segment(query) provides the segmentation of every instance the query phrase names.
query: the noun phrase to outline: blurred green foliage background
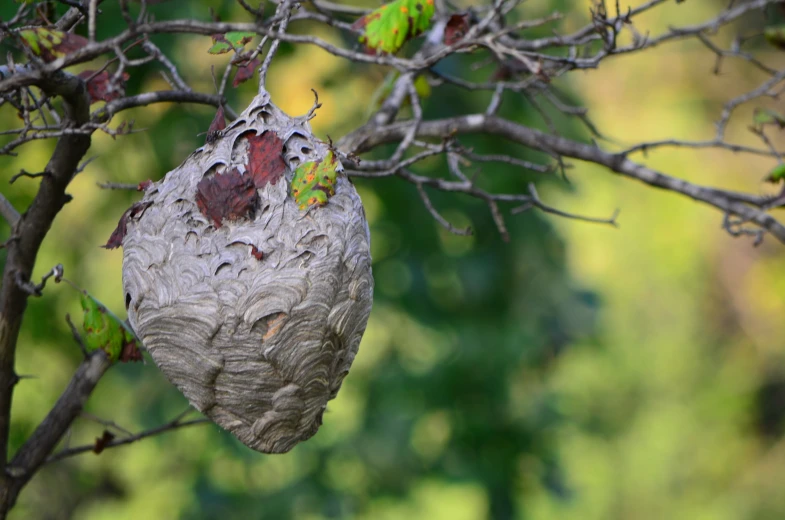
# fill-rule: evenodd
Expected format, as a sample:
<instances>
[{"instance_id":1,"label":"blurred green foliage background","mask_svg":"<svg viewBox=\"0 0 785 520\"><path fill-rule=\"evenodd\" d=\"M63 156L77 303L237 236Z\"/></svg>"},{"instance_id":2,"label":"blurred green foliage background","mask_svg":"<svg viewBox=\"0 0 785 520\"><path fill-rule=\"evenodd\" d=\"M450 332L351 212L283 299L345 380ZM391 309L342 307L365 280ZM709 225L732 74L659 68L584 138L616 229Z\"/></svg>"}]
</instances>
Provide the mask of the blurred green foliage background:
<instances>
[{"instance_id":1,"label":"blurred green foliage background","mask_svg":"<svg viewBox=\"0 0 785 520\"><path fill-rule=\"evenodd\" d=\"M785 249L771 240L757 249L720 231L721 214L685 199L640 185L579 162L568 172L570 183L502 165L486 166L479 180L496 191L521 191L535 179L545 200L566 209L600 216L621 208L619 229L560 220L531 212L507 219L512 241L502 242L484 203L448 194L431 193L435 205L456 225L471 224L476 234L468 238L449 235L428 215L413 186L397 179L356 180L371 226L376 292L373 313L358 357L318 434L286 455L266 456L249 450L212 424L188 428L94 455L90 453L46 466L21 495L13 519L328 519L708 519L784 519L785 413ZM39 255L36 277L62 262L67 276L116 311L122 311L121 252L99 249L137 193L100 190L96 182L133 182L160 178L202 143L214 109L158 104L123 115L144 131L116 139L96 133L89 155L96 158L71 184L73 199L60 214ZM756 86L763 78L742 64L726 63L721 75L712 75L713 57L699 42L682 41L605 62L598 70L568 75L554 84L574 102L584 104L611 146L661 138L709 138L723 101ZM13 407L13 448L18 447L50 409L81 358L63 316L80 316L76 292L64 285L48 285L43 298L31 299L18 346L18 373L35 376L18 384ZM294 115L308 111L316 87L323 105L313 123L316 135L338 138L361 122L386 71L347 63L313 48L283 46L270 72L272 100ZM90 400L86 411L135 432L162 424L186 408L187 402L149 362L112 367ZM773 161L714 151L693 152L663 149L642 161L692 181L757 192ZM208 55L209 37L153 36L195 90L213 92L210 65L222 71L228 57ZM39 140L26 146L17 158L0 157L2 193L23 209L36 193L37 180L6 181L18 170L41 171L54 144ZM726 0L666 4L641 18L640 30L657 31L706 19L726 6ZM424 103L427 118L485 110L489 95L443 87ZM248 20L231 1L192 0L151 6L158 18L207 17L210 6L225 20ZM589 2L533 0L524 4L520 15L534 18L558 9L568 14L558 27L570 31L587 23ZM507 98L501 110L511 119L546 129L543 121L524 99ZM154 65L131 74L129 92L168 88ZM79 420L63 445L91 444L105 427L87 418ZM531 153L492 139L477 137L461 141L481 152ZM123 25L114 2L105 2L99 37L117 33ZM469 70L465 55L440 63L440 69L485 79L492 69ZM740 109L732 137L749 144L750 109ZM240 111L255 92L249 83L232 94L232 105ZM579 124L552 113L564 133L586 136ZM342 36L319 25L302 28L337 43ZM420 172L446 176L443 162L424 162ZM19 124L13 112L0 111L2 129ZM775 63L784 59L761 43L758 50ZM4 1L0 14L6 20L14 6ZM746 28L720 33L721 41ZM1 223L0 240L8 236L8 225Z\"/></svg>"}]
</instances>

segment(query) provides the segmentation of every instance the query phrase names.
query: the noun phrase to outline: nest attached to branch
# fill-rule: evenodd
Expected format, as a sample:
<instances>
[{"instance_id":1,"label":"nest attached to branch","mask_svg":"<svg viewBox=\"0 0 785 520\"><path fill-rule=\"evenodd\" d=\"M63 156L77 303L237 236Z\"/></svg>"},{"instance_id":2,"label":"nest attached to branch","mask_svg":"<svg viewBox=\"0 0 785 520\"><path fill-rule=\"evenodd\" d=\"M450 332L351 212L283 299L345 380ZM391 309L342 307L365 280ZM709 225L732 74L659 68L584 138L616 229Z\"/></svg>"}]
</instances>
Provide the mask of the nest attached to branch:
<instances>
[{"instance_id":1,"label":"nest attached to branch","mask_svg":"<svg viewBox=\"0 0 785 520\"><path fill-rule=\"evenodd\" d=\"M335 397L354 359L371 309L373 286L368 229L361 200L328 146L312 136L307 117L291 118L272 104L264 92L228 128L208 135L208 142L157 183L148 184L143 200L130 210L123 245L123 284L130 323L164 374L200 411L252 449L268 453L281 453L317 433L328 401ZM298 167L323 164L328 160L334 164L334 177L321 186L315 181L310 184L315 197L294 199L299 192L292 184Z\"/></svg>"}]
</instances>

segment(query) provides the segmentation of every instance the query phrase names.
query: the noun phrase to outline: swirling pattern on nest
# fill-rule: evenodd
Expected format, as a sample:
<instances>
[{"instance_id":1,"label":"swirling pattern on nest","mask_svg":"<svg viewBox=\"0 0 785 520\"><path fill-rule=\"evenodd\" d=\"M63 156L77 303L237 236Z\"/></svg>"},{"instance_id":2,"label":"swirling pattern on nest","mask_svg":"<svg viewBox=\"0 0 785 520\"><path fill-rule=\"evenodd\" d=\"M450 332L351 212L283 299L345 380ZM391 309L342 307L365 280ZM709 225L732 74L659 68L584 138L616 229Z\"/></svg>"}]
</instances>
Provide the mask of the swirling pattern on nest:
<instances>
[{"instance_id":1,"label":"swirling pattern on nest","mask_svg":"<svg viewBox=\"0 0 785 520\"><path fill-rule=\"evenodd\" d=\"M256 97L240 117L157 183L148 186L142 203L148 205L128 222L123 245L123 282L130 323L164 374L194 406L249 447L265 453L281 453L317 433L328 401L335 397L355 357L371 308L373 287L368 228L360 198L350 181L339 172L334 194L327 204L300 211L288 190L294 170L303 163L320 160L328 154L328 146L313 137L306 118L291 118L274 106L266 94ZM212 218L197 205L199 183L226 174L250 176L251 138L271 131L282 141L283 182L265 182L224 220Z\"/></svg>"}]
</instances>

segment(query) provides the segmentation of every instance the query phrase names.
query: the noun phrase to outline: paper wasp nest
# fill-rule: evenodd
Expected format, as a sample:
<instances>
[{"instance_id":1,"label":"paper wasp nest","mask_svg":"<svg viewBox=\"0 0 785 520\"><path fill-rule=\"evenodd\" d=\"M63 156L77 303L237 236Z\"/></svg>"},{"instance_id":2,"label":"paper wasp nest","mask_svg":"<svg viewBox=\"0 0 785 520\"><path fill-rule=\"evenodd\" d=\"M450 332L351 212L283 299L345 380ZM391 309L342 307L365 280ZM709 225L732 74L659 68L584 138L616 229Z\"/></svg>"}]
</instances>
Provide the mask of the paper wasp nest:
<instances>
[{"instance_id":1,"label":"paper wasp nest","mask_svg":"<svg viewBox=\"0 0 785 520\"><path fill-rule=\"evenodd\" d=\"M279 454L317 433L328 401L336 396L356 354L371 308L373 287L368 228L360 198L327 145L315 139L305 118L290 118L271 103L267 94L261 95L225 130L208 136L208 141L161 181L147 186L144 198L127 213L123 263L123 282L129 321L163 373L180 389L194 406L254 450Z\"/></svg>"}]
</instances>

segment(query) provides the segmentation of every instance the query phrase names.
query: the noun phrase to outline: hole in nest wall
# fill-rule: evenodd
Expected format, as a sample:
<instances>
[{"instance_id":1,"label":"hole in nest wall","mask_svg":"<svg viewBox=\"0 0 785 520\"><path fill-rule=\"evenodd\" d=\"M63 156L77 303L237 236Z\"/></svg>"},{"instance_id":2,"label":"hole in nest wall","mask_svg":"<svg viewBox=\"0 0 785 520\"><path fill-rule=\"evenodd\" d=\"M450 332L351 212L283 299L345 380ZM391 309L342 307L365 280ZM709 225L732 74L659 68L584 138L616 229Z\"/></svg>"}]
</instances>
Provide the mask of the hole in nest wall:
<instances>
[{"instance_id":1,"label":"hole in nest wall","mask_svg":"<svg viewBox=\"0 0 785 520\"><path fill-rule=\"evenodd\" d=\"M277 312L265 316L255 321L251 327L252 331L262 335L263 341L268 339L280 331L288 316L283 312Z\"/></svg>"},{"instance_id":2,"label":"hole in nest wall","mask_svg":"<svg viewBox=\"0 0 785 520\"><path fill-rule=\"evenodd\" d=\"M270 111L265 108L259 108L250 115L256 120L257 124L262 124L267 125L273 119L273 115Z\"/></svg>"},{"instance_id":3,"label":"hole in nest wall","mask_svg":"<svg viewBox=\"0 0 785 520\"><path fill-rule=\"evenodd\" d=\"M214 273L214 276L218 276L222 271L231 267L231 264L228 262L222 262L217 268Z\"/></svg>"}]
</instances>

